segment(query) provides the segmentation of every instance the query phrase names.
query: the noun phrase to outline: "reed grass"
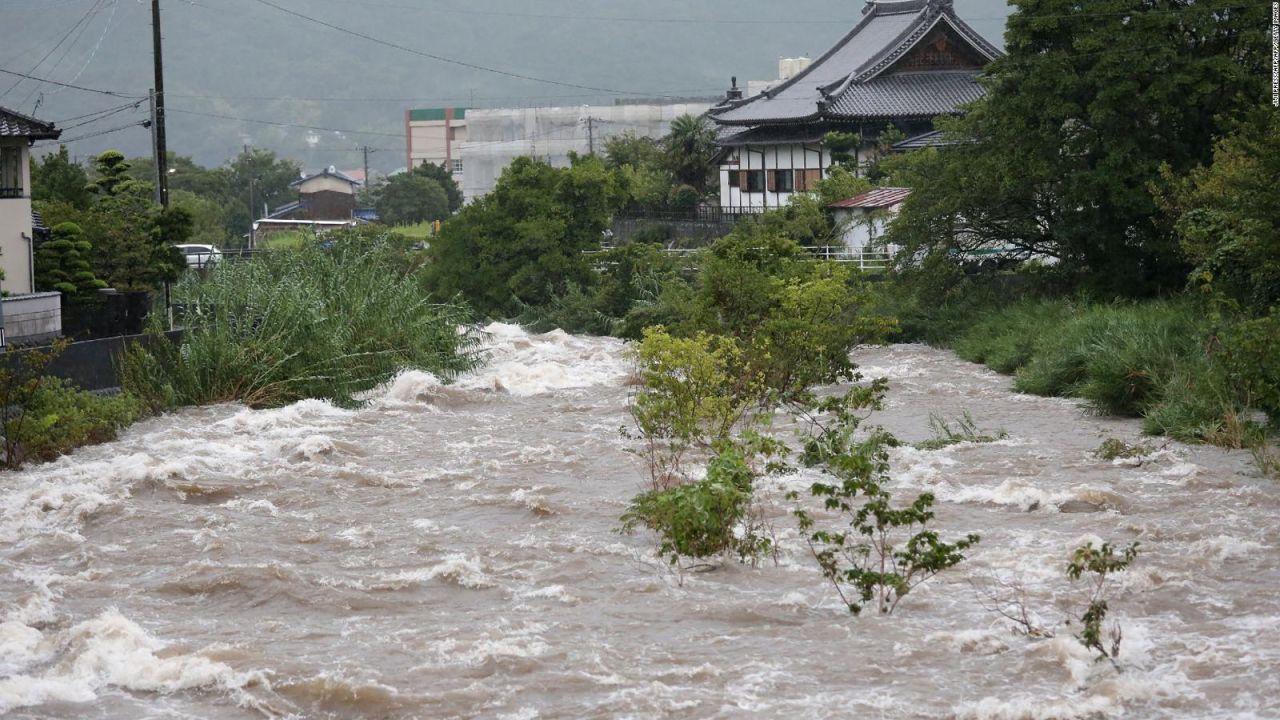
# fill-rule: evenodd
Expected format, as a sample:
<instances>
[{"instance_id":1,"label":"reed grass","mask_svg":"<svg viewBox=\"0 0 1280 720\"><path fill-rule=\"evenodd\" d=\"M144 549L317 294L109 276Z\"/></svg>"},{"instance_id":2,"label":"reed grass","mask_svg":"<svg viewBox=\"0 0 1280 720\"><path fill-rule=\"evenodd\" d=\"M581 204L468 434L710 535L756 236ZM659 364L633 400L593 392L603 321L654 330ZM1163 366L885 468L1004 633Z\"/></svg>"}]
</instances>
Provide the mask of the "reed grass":
<instances>
[{"instance_id":1,"label":"reed grass","mask_svg":"<svg viewBox=\"0 0 1280 720\"><path fill-rule=\"evenodd\" d=\"M408 367L425 370L447 379L478 365L476 332L465 328L471 314L458 303L437 303L424 296L400 251L384 240L350 237L327 250L313 247L266 253L245 263L225 263L203 278L190 273L174 290L175 301L183 306L184 335L179 343L158 342L132 348L122 361L122 386L155 408L237 401L256 407L278 406L306 398L326 399L345 406L358 404L358 396Z\"/></svg>"}]
</instances>

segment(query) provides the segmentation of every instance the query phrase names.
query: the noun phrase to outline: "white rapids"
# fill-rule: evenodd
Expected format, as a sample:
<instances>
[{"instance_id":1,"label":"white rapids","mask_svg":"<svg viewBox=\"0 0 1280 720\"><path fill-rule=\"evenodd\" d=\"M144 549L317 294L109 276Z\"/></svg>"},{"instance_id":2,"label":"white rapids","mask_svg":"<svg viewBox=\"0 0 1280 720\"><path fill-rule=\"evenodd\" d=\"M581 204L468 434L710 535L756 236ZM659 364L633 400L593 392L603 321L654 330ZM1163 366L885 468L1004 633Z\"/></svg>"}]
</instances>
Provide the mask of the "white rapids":
<instances>
[{"instance_id":1,"label":"white rapids","mask_svg":"<svg viewBox=\"0 0 1280 720\"><path fill-rule=\"evenodd\" d=\"M647 474L622 437L631 370L620 341L554 333L536 336L500 323L489 327L491 363L449 385L424 372L406 371L351 411L314 400L263 412L232 405L187 410L142 422L118 440L0 479L0 714L16 718L878 718L1068 719L1073 718L1280 718L1280 484L1254 476L1247 454L1164 442L1141 461L1101 462L1091 452L1108 436L1136 442L1138 423L1090 416L1075 402L1016 395L1007 379L925 346L866 347L854 353L866 375L890 380L889 406L873 419L907 441L925 439L929 414L970 412L982 428L1008 430L1006 440L926 451L903 447L893 451L893 487L905 496L927 489L938 497L937 524L944 537L977 531L984 537L965 564L911 594L893 617L849 616L823 581L791 522L783 493L813 480L806 473L764 482L763 500L781 546L780 561L753 568L733 564L678 579L655 558L651 537L617 535L618 517ZM1063 629L1051 640L1013 634L974 588L993 579L1020 587L1038 620L1056 625L1079 596L1062 574L1071 549L1087 541L1141 542L1139 562L1113 587L1111 612L1123 623L1122 673L1096 661Z\"/></svg>"}]
</instances>

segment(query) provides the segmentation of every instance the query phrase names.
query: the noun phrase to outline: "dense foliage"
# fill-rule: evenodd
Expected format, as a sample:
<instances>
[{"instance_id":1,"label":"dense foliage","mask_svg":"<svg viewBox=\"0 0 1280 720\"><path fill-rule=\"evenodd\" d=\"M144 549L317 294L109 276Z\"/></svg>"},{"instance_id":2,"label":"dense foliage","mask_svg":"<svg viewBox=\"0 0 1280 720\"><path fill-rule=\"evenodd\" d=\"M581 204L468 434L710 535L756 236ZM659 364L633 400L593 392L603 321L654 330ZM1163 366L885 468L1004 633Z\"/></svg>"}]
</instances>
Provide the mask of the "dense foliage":
<instances>
[{"instance_id":1,"label":"dense foliage","mask_svg":"<svg viewBox=\"0 0 1280 720\"><path fill-rule=\"evenodd\" d=\"M402 250L385 240L352 236L340 238L329 251L313 246L264 254L251 262L221 265L204 277L189 273L173 292L183 309L184 333L179 343L158 342L134 347L124 364L124 386L155 408L238 400L254 407L280 405L306 398L322 398L346 405L356 403L358 394L373 388L404 368L420 368L447 379L476 365L474 333L457 329L468 317L458 305L432 303L421 292Z\"/></svg>"},{"instance_id":2,"label":"dense foliage","mask_svg":"<svg viewBox=\"0 0 1280 720\"><path fill-rule=\"evenodd\" d=\"M428 272L429 284L442 298L460 294L479 312L495 316L514 316L522 305L542 305L576 285L583 288L593 283L590 258L583 252L598 249L612 211L620 203L621 192L615 176L595 157L575 158L569 168L557 168L529 158L518 158L504 170L494 191L466 206L446 224L441 235L430 243Z\"/></svg>"},{"instance_id":3,"label":"dense foliage","mask_svg":"<svg viewBox=\"0 0 1280 720\"><path fill-rule=\"evenodd\" d=\"M1050 258L1081 283L1113 293L1132 296L1182 287L1189 267L1170 228L1159 221L1155 193L1164 173L1180 175L1210 161L1215 138L1246 112L1264 103L1266 7L1215 2L1111 0L1086 5L1066 0L1018 0L1006 34L1006 55L988 66L986 99L974 105L966 117L940 122L955 145L903 156L883 165L894 183L915 188L890 236L916 259L921 252L945 255L1000 251L1005 259Z\"/></svg>"},{"instance_id":4,"label":"dense foliage","mask_svg":"<svg viewBox=\"0 0 1280 720\"><path fill-rule=\"evenodd\" d=\"M77 224L67 222L52 227L50 239L37 245L34 253L35 285L37 291L56 291L62 293L64 302L72 302L90 297L96 290L107 287L106 283L96 277L91 266L92 245L84 236L83 232Z\"/></svg>"}]
</instances>

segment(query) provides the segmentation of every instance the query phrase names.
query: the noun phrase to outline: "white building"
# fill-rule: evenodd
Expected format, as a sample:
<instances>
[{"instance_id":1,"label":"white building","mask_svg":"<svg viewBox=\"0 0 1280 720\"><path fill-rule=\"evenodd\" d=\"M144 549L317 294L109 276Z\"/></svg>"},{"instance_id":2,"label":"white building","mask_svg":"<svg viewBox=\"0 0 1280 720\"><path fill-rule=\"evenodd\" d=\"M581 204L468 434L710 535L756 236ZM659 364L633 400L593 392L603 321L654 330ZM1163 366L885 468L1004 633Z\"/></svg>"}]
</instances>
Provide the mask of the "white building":
<instances>
[{"instance_id":1,"label":"white building","mask_svg":"<svg viewBox=\"0 0 1280 720\"><path fill-rule=\"evenodd\" d=\"M489 193L504 169L517 157L528 156L541 159L556 167L568 167L570 153L585 154L602 151L608 138L629 132L645 137L660 138L668 134L672 120L684 114L702 115L710 108L710 103L679 103L675 104L625 104L605 106L475 109L467 112L467 141L461 145L464 197L468 201Z\"/></svg>"},{"instance_id":2,"label":"white building","mask_svg":"<svg viewBox=\"0 0 1280 720\"><path fill-rule=\"evenodd\" d=\"M854 166L861 168L873 160L878 136L890 126L911 137L932 131L935 116L958 113L963 105L981 98L985 91L977 80L984 66L1001 53L955 14L951 0L870 0L859 23L833 47L796 75L763 93L748 97L735 85L725 102L712 111L723 150L720 168L720 205L752 212L785 205L795 192L808 189L832 167L831 152L822 141L832 131L859 134L863 144L855 151Z\"/></svg>"},{"instance_id":3,"label":"white building","mask_svg":"<svg viewBox=\"0 0 1280 720\"><path fill-rule=\"evenodd\" d=\"M61 133L55 125L0 107L0 268L3 272L0 288L7 295L2 306L4 317L0 332L6 330L9 339L59 334L61 328L60 293L34 293L34 234L31 194L30 161L30 146L34 141L42 139L57 139Z\"/></svg>"},{"instance_id":4,"label":"white building","mask_svg":"<svg viewBox=\"0 0 1280 720\"><path fill-rule=\"evenodd\" d=\"M461 153L462 144L466 142L468 135L468 108L449 108L407 109L405 116L406 152L407 168L412 169L426 162L442 166L450 170L456 182L462 186L463 163Z\"/></svg>"},{"instance_id":5,"label":"white building","mask_svg":"<svg viewBox=\"0 0 1280 720\"><path fill-rule=\"evenodd\" d=\"M850 251L860 252L877 245L889 224L895 217L912 190L905 188L882 187L832 204L830 209L837 226L842 229L844 246Z\"/></svg>"}]
</instances>

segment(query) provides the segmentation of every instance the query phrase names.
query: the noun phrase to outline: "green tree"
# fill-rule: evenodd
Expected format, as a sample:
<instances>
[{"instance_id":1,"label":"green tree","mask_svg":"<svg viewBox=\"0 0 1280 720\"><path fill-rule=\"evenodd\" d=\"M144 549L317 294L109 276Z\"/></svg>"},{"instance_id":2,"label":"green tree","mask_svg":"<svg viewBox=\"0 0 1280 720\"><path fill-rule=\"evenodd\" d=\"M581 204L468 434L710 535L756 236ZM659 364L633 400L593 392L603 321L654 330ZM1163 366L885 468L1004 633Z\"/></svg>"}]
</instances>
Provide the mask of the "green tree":
<instances>
[{"instance_id":1,"label":"green tree","mask_svg":"<svg viewBox=\"0 0 1280 720\"><path fill-rule=\"evenodd\" d=\"M1192 283L1236 301L1251 311L1263 311L1280 303L1280 203L1275 195L1280 184L1280 110L1262 109L1216 145L1212 164L1194 170L1184 179L1172 181L1170 191L1161 197L1162 203L1174 219L1174 229L1187 258L1195 267Z\"/></svg>"},{"instance_id":2,"label":"green tree","mask_svg":"<svg viewBox=\"0 0 1280 720\"><path fill-rule=\"evenodd\" d=\"M987 66L987 95L963 119L938 121L957 143L941 150L913 153L881 163L894 182L916 188L893 229L893 242L945 254L999 248L1015 259L1041 254L1107 291L1122 294L1146 293L1182 285L1188 268L1169 229L1157 223L1152 184L1159 181L1162 165L1177 176L1209 161L1214 139L1228 120L1265 101L1267 12L1263 5L1183 0L1104 0L1083 4L1069 0L1017 0L1006 30L1006 55Z\"/></svg>"},{"instance_id":3,"label":"green tree","mask_svg":"<svg viewBox=\"0 0 1280 720\"><path fill-rule=\"evenodd\" d=\"M389 179L378 198L376 206L380 220L387 225L408 225L426 221L441 220L449 216L449 199L445 189L435 180L415 172L399 174Z\"/></svg>"},{"instance_id":4,"label":"green tree","mask_svg":"<svg viewBox=\"0 0 1280 720\"><path fill-rule=\"evenodd\" d=\"M151 191L152 184L138 180L129 173L132 165L119 150L107 150L95 157L93 166L94 174L89 189L100 197L108 197L129 194L138 194L145 195Z\"/></svg>"},{"instance_id":5,"label":"green tree","mask_svg":"<svg viewBox=\"0 0 1280 720\"><path fill-rule=\"evenodd\" d=\"M669 133L663 142L667 166L676 183L691 186L704 194L712 187L717 170L712 160L717 152L714 129L704 116L686 114L673 119Z\"/></svg>"},{"instance_id":6,"label":"green tree","mask_svg":"<svg viewBox=\"0 0 1280 720\"><path fill-rule=\"evenodd\" d=\"M31 167L32 199L38 202L64 202L81 209L87 208L93 197L88 188L89 182L88 175L80 165L71 162L66 145L61 145L57 153L48 154L41 161L33 158Z\"/></svg>"},{"instance_id":7,"label":"green tree","mask_svg":"<svg viewBox=\"0 0 1280 720\"><path fill-rule=\"evenodd\" d=\"M460 293L481 312L497 316L514 316L521 304L539 306L564 293L572 283L585 288L594 282L590 260L583 252L598 248L611 214L624 200L617 178L597 157L572 157L571 167L558 169L528 157L516 159L501 175L493 192L471 203L450 219L429 249L428 281L433 289L445 297Z\"/></svg>"},{"instance_id":8,"label":"green tree","mask_svg":"<svg viewBox=\"0 0 1280 720\"><path fill-rule=\"evenodd\" d=\"M604 145L604 158L607 167L616 169L628 166L635 168L662 166L664 156L663 149L659 141L649 137L637 135L634 131L628 131L621 134L612 136L606 139Z\"/></svg>"},{"instance_id":9,"label":"green tree","mask_svg":"<svg viewBox=\"0 0 1280 720\"><path fill-rule=\"evenodd\" d=\"M857 133L837 131L832 131L825 134L823 138L823 143L830 151L833 166L847 166L852 165L856 172L857 166L857 152L862 142L861 136Z\"/></svg>"},{"instance_id":10,"label":"green tree","mask_svg":"<svg viewBox=\"0 0 1280 720\"><path fill-rule=\"evenodd\" d=\"M447 196L447 207L449 215L455 212L463 205L463 195L461 189L453 177L452 173L441 164L434 164L425 161L414 169L413 173L418 176L432 180L439 184Z\"/></svg>"},{"instance_id":11,"label":"green tree","mask_svg":"<svg viewBox=\"0 0 1280 720\"><path fill-rule=\"evenodd\" d=\"M66 222L53 226L51 239L39 244L34 253L35 285L38 291L60 291L68 302L87 298L98 289L107 287L107 283L97 278L91 267L92 245L84 236L82 229L74 223Z\"/></svg>"},{"instance_id":12,"label":"green tree","mask_svg":"<svg viewBox=\"0 0 1280 720\"><path fill-rule=\"evenodd\" d=\"M231 238L226 229L226 210L217 197L198 194L187 190L172 189L170 193L170 203L172 207L186 211L192 217L192 231L188 242L223 247L228 245Z\"/></svg>"}]
</instances>

